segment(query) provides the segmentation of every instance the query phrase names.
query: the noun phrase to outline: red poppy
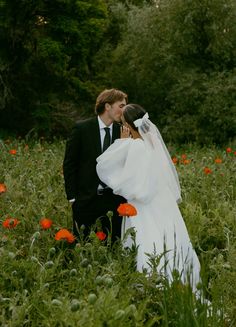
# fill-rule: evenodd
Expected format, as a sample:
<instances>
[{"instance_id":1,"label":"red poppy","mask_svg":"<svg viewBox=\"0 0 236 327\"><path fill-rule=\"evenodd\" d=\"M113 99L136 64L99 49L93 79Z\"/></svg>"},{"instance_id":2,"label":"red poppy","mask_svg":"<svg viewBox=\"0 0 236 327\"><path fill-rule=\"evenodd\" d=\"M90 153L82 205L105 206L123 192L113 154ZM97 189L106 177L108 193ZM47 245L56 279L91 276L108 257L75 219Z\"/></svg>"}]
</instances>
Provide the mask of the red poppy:
<instances>
[{"instance_id":1,"label":"red poppy","mask_svg":"<svg viewBox=\"0 0 236 327\"><path fill-rule=\"evenodd\" d=\"M18 225L19 221L18 219L9 217L4 221L3 221L2 225L4 226L2 227L9 229L14 228Z\"/></svg>"},{"instance_id":2,"label":"red poppy","mask_svg":"<svg viewBox=\"0 0 236 327\"><path fill-rule=\"evenodd\" d=\"M220 158L216 158L215 161L215 163L220 164L222 163L222 159Z\"/></svg>"},{"instance_id":3,"label":"red poppy","mask_svg":"<svg viewBox=\"0 0 236 327\"><path fill-rule=\"evenodd\" d=\"M182 154L181 157L181 158L185 160L186 158L187 160L187 155L186 154Z\"/></svg>"},{"instance_id":4,"label":"red poppy","mask_svg":"<svg viewBox=\"0 0 236 327\"><path fill-rule=\"evenodd\" d=\"M232 149L233 148L230 147L226 148L226 152L229 153L233 152L232 151Z\"/></svg>"},{"instance_id":5,"label":"red poppy","mask_svg":"<svg viewBox=\"0 0 236 327\"><path fill-rule=\"evenodd\" d=\"M131 216L135 216L137 215L137 211L135 207L132 205L128 203L123 203L125 204L120 204L117 210L120 216L126 216L130 217Z\"/></svg>"},{"instance_id":6,"label":"red poppy","mask_svg":"<svg viewBox=\"0 0 236 327\"><path fill-rule=\"evenodd\" d=\"M8 151L10 152L9 153L13 155L16 155L17 151L16 149L12 149Z\"/></svg>"},{"instance_id":7,"label":"red poppy","mask_svg":"<svg viewBox=\"0 0 236 327\"><path fill-rule=\"evenodd\" d=\"M71 233L66 229L62 229L58 231L55 235L55 240L59 241L61 240L65 240L69 243L73 243L75 240L75 238L73 234Z\"/></svg>"},{"instance_id":8,"label":"red poppy","mask_svg":"<svg viewBox=\"0 0 236 327\"><path fill-rule=\"evenodd\" d=\"M172 162L175 164L179 163L178 162L178 158L176 157L172 157Z\"/></svg>"},{"instance_id":9,"label":"red poppy","mask_svg":"<svg viewBox=\"0 0 236 327\"><path fill-rule=\"evenodd\" d=\"M98 239L102 241L106 239L106 235L103 231L99 231L97 232L96 233L96 237L97 235Z\"/></svg>"},{"instance_id":10,"label":"red poppy","mask_svg":"<svg viewBox=\"0 0 236 327\"><path fill-rule=\"evenodd\" d=\"M43 229L45 230L50 228L51 227L53 222L52 221L52 220L47 218L43 218L40 220L40 224L42 228Z\"/></svg>"},{"instance_id":11,"label":"red poppy","mask_svg":"<svg viewBox=\"0 0 236 327\"><path fill-rule=\"evenodd\" d=\"M212 173L212 170L210 168L206 167L204 169L204 173L207 175Z\"/></svg>"},{"instance_id":12,"label":"red poppy","mask_svg":"<svg viewBox=\"0 0 236 327\"><path fill-rule=\"evenodd\" d=\"M5 193L7 190L6 185L4 183L0 183L0 194Z\"/></svg>"}]
</instances>

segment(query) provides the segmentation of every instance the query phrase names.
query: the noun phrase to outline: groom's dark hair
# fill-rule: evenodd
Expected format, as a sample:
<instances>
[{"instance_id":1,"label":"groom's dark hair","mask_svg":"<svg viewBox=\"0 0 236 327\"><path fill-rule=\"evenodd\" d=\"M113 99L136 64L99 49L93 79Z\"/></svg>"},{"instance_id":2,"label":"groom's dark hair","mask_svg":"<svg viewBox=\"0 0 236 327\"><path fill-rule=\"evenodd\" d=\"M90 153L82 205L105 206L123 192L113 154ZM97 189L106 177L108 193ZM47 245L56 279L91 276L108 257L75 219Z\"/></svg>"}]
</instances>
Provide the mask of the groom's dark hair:
<instances>
[{"instance_id":1,"label":"groom's dark hair","mask_svg":"<svg viewBox=\"0 0 236 327\"><path fill-rule=\"evenodd\" d=\"M142 118L145 114L146 113L145 109L143 109L140 105L136 104L129 104L124 107L123 115L125 120L134 130L138 131L138 129L134 124L133 122L138 119Z\"/></svg>"}]
</instances>

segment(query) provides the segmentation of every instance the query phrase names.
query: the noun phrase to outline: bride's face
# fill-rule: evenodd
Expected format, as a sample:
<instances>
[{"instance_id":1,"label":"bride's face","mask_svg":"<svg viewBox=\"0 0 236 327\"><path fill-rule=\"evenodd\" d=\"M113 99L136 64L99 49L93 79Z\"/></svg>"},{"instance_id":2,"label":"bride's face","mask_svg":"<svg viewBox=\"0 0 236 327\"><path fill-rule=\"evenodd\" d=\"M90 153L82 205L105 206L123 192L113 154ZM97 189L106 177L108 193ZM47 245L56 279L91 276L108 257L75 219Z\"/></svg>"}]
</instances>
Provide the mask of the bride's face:
<instances>
[{"instance_id":1,"label":"bride's face","mask_svg":"<svg viewBox=\"0 0 236 327\"><path fill-rule=\"evenodd\" d=\"M137 130L133 129L133 127L125 121L125 119L122 113L121 120L123 125L128 128L130 134L134 139L141 138L141 136Z\"/></svg>"},{"instance_id":2,"label":"bride's face","mask_svg":"<svg viewBox=\"0 0 236 327\"><path fill-rule=\"evenodd\" d=\"M124 117L122 113L121 120L122 124L127 127L131 130L132 130L132 127L126 122Z\"/></svg>"}]
</instances>

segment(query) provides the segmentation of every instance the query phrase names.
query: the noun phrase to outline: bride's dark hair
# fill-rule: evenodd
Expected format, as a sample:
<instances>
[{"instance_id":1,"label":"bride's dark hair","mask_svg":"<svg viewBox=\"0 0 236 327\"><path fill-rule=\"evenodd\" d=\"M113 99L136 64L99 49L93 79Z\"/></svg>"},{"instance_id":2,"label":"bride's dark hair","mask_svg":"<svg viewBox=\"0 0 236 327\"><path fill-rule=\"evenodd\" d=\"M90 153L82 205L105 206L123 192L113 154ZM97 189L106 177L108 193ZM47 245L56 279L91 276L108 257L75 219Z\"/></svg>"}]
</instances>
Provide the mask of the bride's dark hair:
<instances>
[{"instance_id":1,"label":"bride's dark hair","mask_svg":"<svg viewBox=\"0 0 236 327\"><path fill-rule=\"evenodd\" d=\"M135 126L133 122L138 119L142 118L145 114L146 112L140 105L136 104L129 104L124 107L123 116L125 120L133 129L137 131L138 130L136 126Z\"/></svg>"}]
</instances>

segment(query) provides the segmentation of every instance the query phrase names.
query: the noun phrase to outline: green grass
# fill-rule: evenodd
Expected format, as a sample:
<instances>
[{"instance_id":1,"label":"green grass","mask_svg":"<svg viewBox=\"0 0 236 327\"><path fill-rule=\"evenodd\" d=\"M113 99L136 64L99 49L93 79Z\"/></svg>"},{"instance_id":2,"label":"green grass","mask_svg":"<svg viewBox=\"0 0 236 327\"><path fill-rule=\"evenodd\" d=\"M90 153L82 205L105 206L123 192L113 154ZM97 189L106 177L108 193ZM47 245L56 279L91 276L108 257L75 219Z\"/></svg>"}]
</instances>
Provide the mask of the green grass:
<instances>
[{"instance_id":1,"label":"green grass","mask_svg":"<svg viewBox=\"0 0 236 327\"><path fill-rule=\"evenodd\" d=\"M5 229L1 222L0 231L0 326L147 326L236 326L236 248L235 163L236 157L233 152L228 153L223 149L213 148L199 148L194 145L190 145L181 150L170 146L172 155L181 159L183 153L192 161L186 164L178 162L176 166L179 173L182 189L183 201L180 206L184 218L193 244L202 263L202 274L204 295L213 303L211 311L193 296L189 288L180 284L177 279L170 285L155 272L147 276L135 270L135 249L124 250L120 243L112 250L97 239L92 232L90 242L83 242L76 246L54 240L55 233L61 228L72 228L71 209L65 197L62 170L62 164L65 143L59 140L49 144L42 139L37 142L27 144L22 140L0 141L0 183L7 185L7 192L0 196L0 219L2 223L8 216L19 219L20 223L14 229ZM42 217L47 217L53 220L53 226L48 230L41 230L39 222ZM207 166L213 171L206 176L203 170ZM221 158L223 163L215 164L215 158ZM8 152L12 149L18 150L14 156Z\"/></svg>"}]
</instances>

